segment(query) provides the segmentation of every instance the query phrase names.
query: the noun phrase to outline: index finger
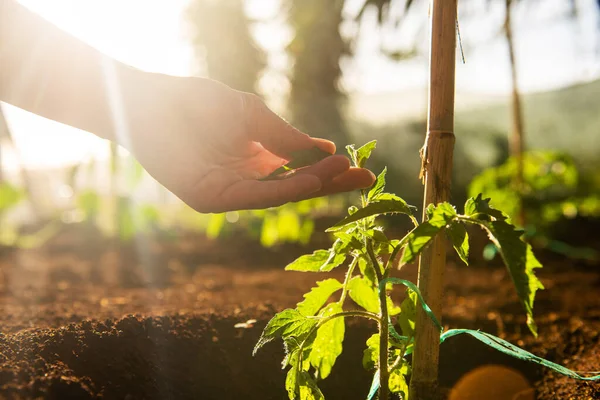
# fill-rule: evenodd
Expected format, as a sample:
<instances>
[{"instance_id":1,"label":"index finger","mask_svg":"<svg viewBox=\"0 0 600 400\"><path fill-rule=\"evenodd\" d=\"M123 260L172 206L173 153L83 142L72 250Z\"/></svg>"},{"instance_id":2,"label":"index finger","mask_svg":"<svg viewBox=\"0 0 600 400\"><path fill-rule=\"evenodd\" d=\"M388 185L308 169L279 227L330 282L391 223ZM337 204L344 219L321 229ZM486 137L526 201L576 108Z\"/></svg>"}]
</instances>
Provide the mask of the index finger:
<instances>
[{"instance_id":1,"label":"index finger","mask_svg":"<svg viewBox=\"0 0 600 400\"><path fill-rule=\"evenodd\" d=\"M334 143L326 139L314 138L300 131L291 125L268 108L261 99L254 95L244 94L244 108L245 118L247 122L247 132L250 140L261 143L266 149L280 157L290 160L294 152L317 147L326 152L332 154L336 152L336 147Z\"/></svg>"}]
</instances>

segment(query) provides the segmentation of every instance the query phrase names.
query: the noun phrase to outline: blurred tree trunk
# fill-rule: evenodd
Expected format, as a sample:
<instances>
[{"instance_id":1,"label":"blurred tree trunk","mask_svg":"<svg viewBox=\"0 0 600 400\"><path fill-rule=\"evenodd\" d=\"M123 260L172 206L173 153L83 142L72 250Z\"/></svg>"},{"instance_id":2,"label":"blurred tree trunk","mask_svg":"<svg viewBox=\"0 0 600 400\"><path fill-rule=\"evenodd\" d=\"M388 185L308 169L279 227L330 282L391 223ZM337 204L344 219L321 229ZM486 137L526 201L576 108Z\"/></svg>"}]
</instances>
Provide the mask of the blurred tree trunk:
<instances>
[{"instance_id":1,"label":"blurred tree trunk","mask_svg":"<svg viewBox=\"0 0 600 400\"><path fill-rule=\"evenodd\" d=\"M192 0L188 9L188 18L190 22L193 34L193 45L197 59L204 64L208 76L241 91L258 93L257 83L261 73L266 64L264 51L257 45L250 31L250 22L245 13L243 0Z\"/></svg>"},{"instance_id":2,"label":"blurred tree trunk","mask_svg":"<svg viewBox=\"0 0 600 400\"><path fill-rule=\"evenodd\" d=\"M339 86L341 74L340 61L343 55L350 53L348 45L340 33L340 25L344 19L342 13L344 0L306 0L298 1L288 0L290 24L295 34L287 49L294 63L291 79L291 89L288 106L292 123L302 130L314 136L327 138L334 141L340 149L349 143L347 128L344 122L342 104L345 98Z\"/></svg>"},{"instance_id":3,"label":"blurred tree trunk","mask_svg":"<svg viewBox=\"0 0 600 400\"><path fill-rule=\"evenodd\" d=\"M512 130L510 135L509 144L511 156L515 158L517 162L517 168L514 185L521 199L524 184L523 177L524 127L520 92L518 86L518 81L514 43L514 39L512 29L512 8L513 0L505 0L505 11L504 30L506 41L508 46L511 75L511 85ZM513 222L522 227L525 223L524 209L520 198L518 220Z\"/></svg>"}]
</instances>

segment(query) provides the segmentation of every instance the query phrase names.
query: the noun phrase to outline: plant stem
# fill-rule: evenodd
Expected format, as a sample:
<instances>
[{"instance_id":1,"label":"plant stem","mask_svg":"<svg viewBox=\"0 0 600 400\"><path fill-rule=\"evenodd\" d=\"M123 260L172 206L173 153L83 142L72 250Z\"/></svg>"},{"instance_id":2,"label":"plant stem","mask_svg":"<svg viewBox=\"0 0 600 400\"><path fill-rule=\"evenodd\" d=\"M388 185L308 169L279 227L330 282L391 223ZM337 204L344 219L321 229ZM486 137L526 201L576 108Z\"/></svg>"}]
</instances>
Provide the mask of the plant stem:
<instances>
[{"instance_id":1,"label":"plant stem","mask_svg":"<svg viewBox=\"0 0 600 400\"><path fill-rule=\"evenodd\" d=\"M371 261L373 265L372 265L375 271L378 281L380 281L383 279L383 275L381 271L379 263L373 249L372 240L367 238L366 242L366 246L367 252Z\"/></svg>"},{"instance_id":2,"label":"plant stem","mask_svg":"<svg viewBox=\"0 0 600 400\"><path fill-rule=\"evenodd\" d=\"M358 262L359 257L355 257L351 263L346 274L345 279L343 284L342 293L340 297L339 304L343 305L347 295L347 290L348 284L352 276L353 271Z\"/></svg>"},{"instance_id":3,"label":"plant stem","mask_svg":"<svg viewBox=\"0 0 600 400\"><path fill-rule=\"evenodd\" d=\"M389 380L388 357L388 339L389 334L387 300L387 292L385 288L379 292L379 297L381 312L379 324L380 341L379 362L379 374L380 381L379 396L379 400L389 400Z\"/></svg>"},{"instance_id":4,"label":"plant stem","mask_svg":"<svg viewBox=\"0 0 600 400\"><path fill-rule=\"evenodd\" d=\"M422 153L422 174L425 178L424 209L430 204L436 205L449 199L454 141L454 106L457 0L431 0L431 35L428 128L426 140ZM413 359L413 372L410 385L410 399L431 400L438 398L439 330L422 308L418 306L416 315L415 340ZM422 254L419 264L418 286L425 300L439 320L441 315L443 301L443 280L446 253L445 238L439 234ZM424 210L423 221L427 217Z\"/></svg>"}]
</instances>

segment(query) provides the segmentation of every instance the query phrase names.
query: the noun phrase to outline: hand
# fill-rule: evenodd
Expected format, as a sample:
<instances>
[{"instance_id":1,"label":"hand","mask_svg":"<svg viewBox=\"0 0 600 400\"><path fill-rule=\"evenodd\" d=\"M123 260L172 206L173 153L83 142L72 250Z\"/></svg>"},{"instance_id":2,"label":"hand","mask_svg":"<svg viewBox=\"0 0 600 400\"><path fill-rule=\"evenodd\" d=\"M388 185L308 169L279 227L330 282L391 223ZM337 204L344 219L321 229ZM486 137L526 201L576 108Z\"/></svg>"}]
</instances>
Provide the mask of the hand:
<instances>
[{"instance_id":1,"label":"hand","mask_svg":"<svg viewBox=\"0 0 600 400\"><path fill-rule=\"evenodd\" d=\"M369 187L374 182L375 176L367 169L351 168L348 158L335 154L282 179L258 181L289 161L293 152L317 147L331 154L335 153L335 144L327 140L313 138L297 130L275 114L255 95L236 91L220 83L206 79L172 77L144 73L145 81L132 85L125 80L123 93L130 130L128 139L122 139L121 143L128 147L151 175L186 203L200 212L221 212L233 210L266 208L304 199Z\"/></svg>"}]
</instances>

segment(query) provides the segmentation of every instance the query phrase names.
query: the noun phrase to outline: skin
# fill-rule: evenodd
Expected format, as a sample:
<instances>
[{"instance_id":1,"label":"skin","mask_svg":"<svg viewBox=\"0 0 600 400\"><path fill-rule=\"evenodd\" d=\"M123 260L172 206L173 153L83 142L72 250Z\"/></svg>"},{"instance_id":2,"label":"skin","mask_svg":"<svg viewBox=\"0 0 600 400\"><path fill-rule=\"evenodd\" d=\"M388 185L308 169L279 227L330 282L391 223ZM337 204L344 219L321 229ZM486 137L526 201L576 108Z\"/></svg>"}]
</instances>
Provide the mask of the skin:
<instances>
[{"instance_id":1,"label":"skin","mask_svg":"<svg viewBox=\"0 0 600 400\"><path fill-rule=\"evenodd\" d=\"M317 147L331 154L335 153L335 144L325 139L314 138L297 130L274 113L255 95L238 91L216 81L192 77L177 77L140 71L113 60L66 33L12 0L0 0L0 100L47 118L91 132L103 138L117 142L129 150L155 179L193 208L201 212L220 212L232 210L264 208L304 199L369 187L374 182L375 176L367 169L351 168L347 157L333 155L279 179L260 180L292 159L292 153Z\"/></svg>"}]
</instances>

